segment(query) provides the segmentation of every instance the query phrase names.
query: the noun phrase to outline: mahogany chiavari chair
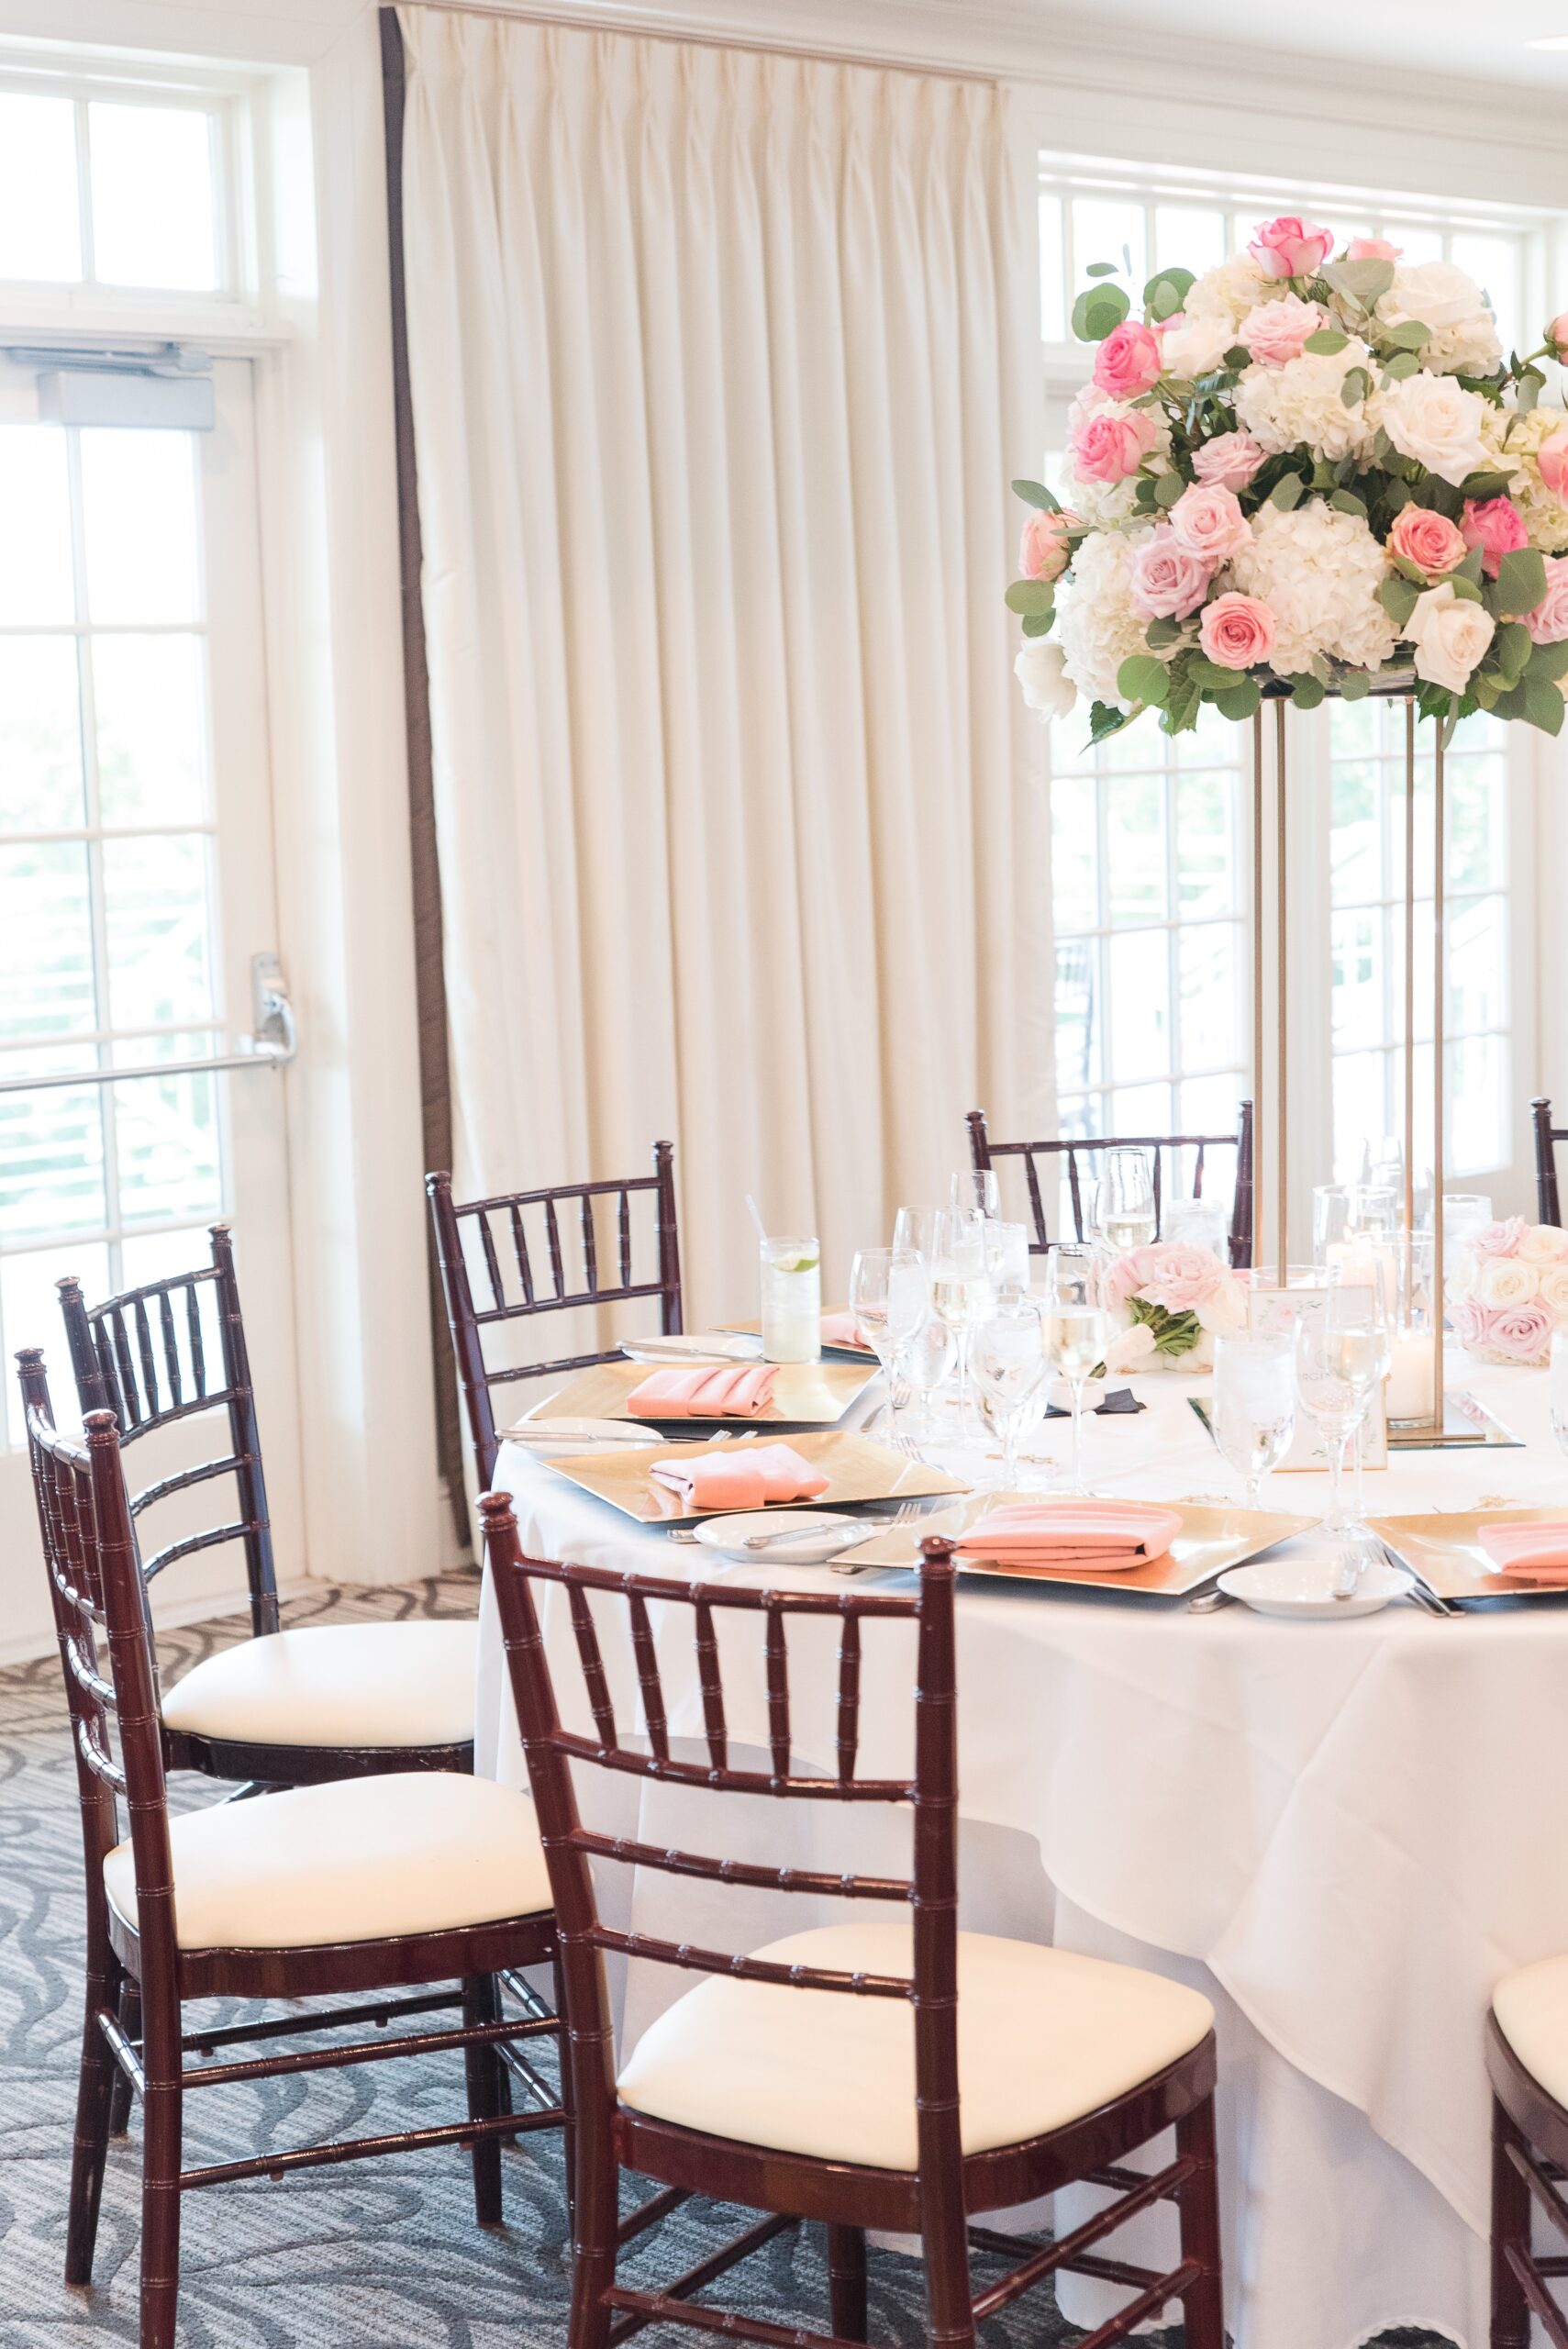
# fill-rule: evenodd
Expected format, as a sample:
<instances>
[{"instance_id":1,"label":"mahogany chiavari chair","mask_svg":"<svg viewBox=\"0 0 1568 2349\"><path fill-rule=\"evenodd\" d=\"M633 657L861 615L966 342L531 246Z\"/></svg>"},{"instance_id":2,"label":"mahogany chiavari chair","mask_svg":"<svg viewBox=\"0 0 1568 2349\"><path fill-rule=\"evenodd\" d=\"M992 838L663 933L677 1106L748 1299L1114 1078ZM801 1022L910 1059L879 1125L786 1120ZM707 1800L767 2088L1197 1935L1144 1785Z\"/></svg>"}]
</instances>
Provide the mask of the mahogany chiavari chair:
<instances>
[{"instance_id":1,"label":"mahogany chiavari chair","mask_svg":"<svg viewBox=\"0 0 1568 2349\"><path fill-rule=\"evenodd\" d=\"M1554 2349L1568 2349L1568 2312L1554 2296L1568 2276L1568 1958L1558 1957L1520 1968L1496 1985L1487 2028L1486 2064L1493 2093L1492 2255L1491 2349L1531 2349L1533 2314ZM1554 2254L1537 2254L1532 2247L1532 2211L1536 2204L1565 2246Z\"/></svg>"},{"instance_id":2,"label":"mahogany chiavari chair","mask_svg":"<svg viewBox=\"0 0 1568 2349\"><path fill-rule=\"evenodd\" d=\"M275 1564L259 1429L229 1230L221 1222L210 1228L211 1263L88 1306L75 1278L58 1284L80 1409L114 1411L123 1453L174 1422L214 1418L217 1450L198 1464L159 1476L134 1493L128 1504L139 1535L153 1513L200 1486L232 1475L236 1514L141 1554L141 1572L149 1583L183 1557L235 1542L244 1557L253 1637L204 1660L164 1694L170 1765L255 1784L298 1785L384 1770L472 1770L476 1622L438 1620L280 1629Z\"/></svg>"},{"instance_id":3,"label":"mahogany chiavari chair","mask_svg":"<svg viewBox=\"0 0 1568 2349\"><path fill-rule=\"evenodd\" d=\"M1032 1254L1045 1254L1051 1243L1038 1159L1064 1159L1075 1235L1080 1241L1085 1237L1079 1161L1118 1148L1142 1149L1152 1153L1152 1179L1157 1223L1161 1218L1166 1155L1194 1151L1193 1196L1201 1197L1208 1150L1233 1149L1236 1152L1236 1175L1229 1238L1231 1265L1243 1269L1252 1263L1254 1215L1253 1104L1246 1099L1240 1104L1238 1129L1234 1134L1140 1135L1098 1139L1066 1138L1001 1143L990 1138L984 1111L973 1110L966 1119L974 1171L991 1170L998 1161L1021 1160L1033 1235L1029 1247Z\"/></svg>"},{"instance_id":4,"label":"mahogany chiavari chair","mask_svg":"<svg viewBox=\"0 0 1568 2349\"><path fill-rule=\"evenodd\" d=\"M487 1364L484 1339L488 1330L541 1315L636 1299L659 1298L662 1333L682 1331L682 1290L671 1142L660 1140L653 1146L653 1172L650 1176L568 1184L455 1204L450 1173L431 1171L425 1179L452 1343L466 1402L480 1491L493 1483L498 1443L491 1392L498 1385L572 1371L620 1358L617 1346L517 1365ZM657 1278L634 1280L632 1198L651 1193L655 1213ZM607 1282L601 1272L595 1201L616 1199L616 1279ZM489 1303L478 1306L464 1246L465 1225L483 1262ZM580 1252L581 1286L569 1288L562 1228L564 1215ZM549 1262L548 1287L533 1262L540 1229ZM539 1210L534 1240L529 1243L530 1210Z\"/></svg>"},{"instance_id":5,"label":"mahogany chiavari chair","mask_svg":"<svg viewBox=\"0 0 1568 2349\"><path fill-rule=\"evenodd\" d=\"M959 1932L952 1544L926 1540L917 1598L685 1583L525 1557L506 1494L480 1502L508 1662L556 1909L575 2128L575 2268L569 2349L605 2349L656 2321L783 2349L824 2349L866 2339L865 2231L917 2232L923 2244L931 2343L971 2349L978 2323L1051 2275L1083 2273L1128 2287L1133 2299L1090 2338L1102 2349L1179 2300L1187 2349L1224 2349L1213 2098L1217 2054L1209 2003L1191 1989L1143 1972L1056 1950ZM913 1869L906 1877L764 1865L589 1831L578 1813L573 1771L579 1765L697 1790L913 1809ZM743 1887L895 1905L908 1921L828 1925L739 1954L607 1926L595 1901L595 1861ZM632 2290L616 2282L617 2182L622 2168L661 2182L651 2215L695 2193L767 2213L733 2243L662 2289ZM830 2332L782 2328L687 2297L802 2218L827 2222ZM858 1768L862 1633L886 1623L915 1627L915 1764L909 1779L868 1777ZM836 1762L822 1775L793 1753L789 1628L808 1623L838 1627ZM617 2076L603 1960L612 1952L706 1976L654 2021ZM727 1714L719 1620L759 1619L767 1698L767 1765L746 1764ZM1020 2204L1084 2179L1112 2191L1112 2202L1044 2248L968 2223L970 2214ZM673 1738L658 1661L689 1616L703 1701L705 1750L683 1759ZM1164 2273L1104 2256L1095 2247L1128 2218L1161 2201L1176 2204L1181 2252ZM577 1651L571 1692L542 1635L535 1592L552 1603L563 1651ZM976 2295L969 2275L972 2245L1013 2261L1008 2274ZM1174 2124L1175 2154L1145 2175L1125 2158ZM611 1687L629 1684L628 1659L639 1698L636 1731L617 1720Z\"/></svg>"},{"instance_id":6,"label":"mahogany chiavari chair","mask_svg":"<svg viewBox=\"0 0 1568 2349\"><path fill-rule=\"evenodd\" d=\"M460 1773L395 1773L256 1795L171 1820L155 1650L112 1412L90 1411L83 1444L61 1437L53 1425L40 1351L18 1355L31 1464L73 1735L86 1867L86 1998L65 2256L67 2284L90 2282L117 2076L143 2098L140 2349L173 2349L182 2196L195 2188L437 2145L471 2147L479 2222L502 2220L500 2143L565 2120L542 2079L535 2110L510 2111L501 2050L557 2029L549 2010L502 2021L495 1980L556 1959L547 1874L528 1797ZM182 2116L189 2091L448 2050L464 2055L468 2107L463 2119L184 2168ZM359 2001L185 2032L182 2008L190 1999L312 2000L347 1993ZM376 2031L353 2043L261 2054L257 2043L369 2022ZM452 2009L458 2018L396 2035L381 2029L395 2018L439 2016ZM140 2031L125 2027L130 1985Z\"/></svg>"},{"instance_id":7,"label":"mahogany chiavari chair","mask_svg":"<svg viewBox=\"0 0 1568 2349\"><path fill-rule=\"evenodd\" d=\"M1545 1225L1562 1226L1559 1184L1555 1158L1555 1144L1568 1140L1568 1128L1558 1129L1551 1125L1551 1105L1549 1097L1537 1097L1530 1104L1535 1152L1539 1220Z\"/></svg>"}]
</instances>

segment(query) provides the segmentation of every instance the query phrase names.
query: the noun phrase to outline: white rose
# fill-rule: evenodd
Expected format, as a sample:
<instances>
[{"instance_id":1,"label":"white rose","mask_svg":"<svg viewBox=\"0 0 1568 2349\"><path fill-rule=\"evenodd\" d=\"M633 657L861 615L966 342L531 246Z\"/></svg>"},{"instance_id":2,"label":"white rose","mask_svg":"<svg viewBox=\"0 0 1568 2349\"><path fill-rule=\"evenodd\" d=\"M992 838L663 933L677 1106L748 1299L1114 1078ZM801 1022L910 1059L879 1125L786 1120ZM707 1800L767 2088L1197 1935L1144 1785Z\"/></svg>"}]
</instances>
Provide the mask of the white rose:
<instances>
[{"instance_id":1,"label":"white rose","mask_svg":"<svg viewBox=\"0 0 1568 2349\"><path fill-rule=\"evenodd\" d=\"M1222 321L1227 330L1227 348L1237 340L1234 330L1251 309L1277 291L1277 282L1267 277L1247 252L1237 254L1201 275L1188 290L1184 306L1184 315L1188 321L1199 318Z\"/></svg>"},{"instance_id":2,"label":"white rose","mask_svg":"<svg viewBox=\"0 0 1568 2349\"><path fill-rule=\"evenodd\" d=\"M1418 678L1462 693L1495 635L1496 622L1479 603L1459 598L1451 581L1440 584L1418 597L1402 632L1415 647L1415 668Z\"/></svg>"},{"instance_id":3,"label":"white rose","mask_svg":"<svg viewBox=\"0 0 1568 2349\"><path fill-rule=\"evenodd\" d=\"M1199 1326L1206 1331L1217 1335L1230 1335L1238 1332L1244 1327L1247 1316L1239 1284L1228 1279L1221 1281L1195 1308Z\"/></svg>"},{"instance_id":4,"label":"white rose","mask_svg":"<svg viewBox=\"0 0 1568 2349\"><path fill-rule=\"evenodd\" d=\"M1025 640L1016 658L1013 669L1021 687L1026 707L1044 720L1069 716L1077 700L1076 688L1064 674L1064 655L1061 645L1042 637Z\"/></svg>"},{"instance_id":5,"label":"white rose","mask_svg":"<svg viewBox=\"0 0 1568 2349\"><path fill-rule=\"evenodd\" d=\"M1527 1227L1520 1242L1518 1255L1525 1260L1538 1264L1557 1264L1568 1259L1568 1231L1550 1224Z\"/></svg>"},{"instance_id":6,"label":"white rose","mask_svg":"<svg viewBox=\"0 0 1568 2349\"><path fill-rule=\"evenodd\" d=\"M1136 1323L1107 1341L1104 1359L1107 1373L1126 1373L1154 1353L1156 1347L1154 1333L1146 1323Z\"/></svg>"},{"instance_id":7,"label":"white rose","mask_svg":"<svg viewBox=\"0 0 1568 2349\"><path fill-rule=\"evenodd\" d=\"M1424 368L1444 373L1490 373L1502 358L1494 317L1480 288L1464 271L1439 260L1396 270L1393 285L1375 306L1378 320L1388 328L1418 321L1431 330L1418 354Z\"/></svg>"},{"instance_id":8,"label":"white rose","mask_svg":"<svg viewBox=\"0 0 1568 2349\"><path fill-rule=\"evenodd\" d=\"M1529 1303L1537 1296L1540 1278L1535 1267L1515 1257L1488 1257L1479 1266L1475 1293L1478 1302L1492 1310L1505 1309Z\"/></svg>"},{"instance_id":9,"label":"white rose","mask_svg":"<svg viewBox=\"0 0 1568 2349\"><path fill-rule=\"evenodd\" d=\"M1542 1269L1539 1276L1538 1296L1540 1303L1560 1322L1568 1321L1568 1265L1556 1264Z\"/></svg>"},{"instance_id":10,"label":"white rose","mask_svg":"<svg viewBox=\"0 0 1568 2349\"><path fill-rule=\"evenodd\" d=\"M1486 402L1449 377L1419 372L1383 387L1371 403L1372 422L1386 430L1395 448L1456 488L1471 473L1487 468L1490 461L1484 429Z\"/></svg>"},{"instance_id":11,"label":"white rose","mask_svg":"<svg viewBox=\"0 0 1568 2349\"><path fill-rule=\"evenodd\" d=\"M1460 1256L1448 1273L1445 1283L1446 1297L1450 1302L1458 1303L1471 1297L1475 1290L1478 1274L1478 1265L1473 1254L1467 1251Z\"/></svg>"},{"instance_id":12,"label":"white rose","mask_svg":"<svg viewBox=\"0 0 1568 2349\"><path fill-rule=\"evenodd\" d=\"M1236 331L1224 316L1195 317L1184 314L1182 324L1169 329L1162 339L1162 359L1164 369L1177 377L1191 380L1218 368L1226 352L1236 343Z\"/></svg>"}]
</instances>

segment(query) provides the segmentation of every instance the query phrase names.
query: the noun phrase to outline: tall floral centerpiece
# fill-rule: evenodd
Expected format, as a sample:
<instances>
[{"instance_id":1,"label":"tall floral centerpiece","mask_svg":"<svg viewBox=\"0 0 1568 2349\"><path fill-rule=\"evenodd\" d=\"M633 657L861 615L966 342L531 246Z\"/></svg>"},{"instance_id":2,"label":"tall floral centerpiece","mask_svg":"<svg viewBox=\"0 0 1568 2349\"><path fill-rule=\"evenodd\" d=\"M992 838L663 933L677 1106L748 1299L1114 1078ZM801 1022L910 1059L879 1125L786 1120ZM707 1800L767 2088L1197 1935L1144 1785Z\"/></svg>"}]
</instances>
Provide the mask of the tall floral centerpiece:
<instances>
[{"instance_id":1,"label":"tall floral centerpiece","mask_svg":"<svg viewBox=\"0 0 1568 2349\"><path fill-rule=\"evenodd\" d=\"M1042 716L1065 716L1083 693L1096 741L1154 707L1167 733L1192 729L1205 702L1236 721L1252 717L1267 686L1309 708L1332 691L1348 699L1412 680L1421 713L1451 723L1479 709L1559 732L1568 687L1568 413L1547 401L1543 361L1568 358L1568 312L1554 320L1537 351L1504 356L1486 297L1462 270L1442 262L1406 265L1396 245L1355 237L1336 255L1329 232L1288 216L1260 226L1247 250L1204 274L1162 268L1145 285L1141 318L1103 263L1073 311L1074 333L1095 348L1092 378L1072 407L1064 500L1036 481L1013 484L1029 507L1018 578L1006 593L1026 638L1015 665L1028 702Z\"/></svg>"}]
</instances>

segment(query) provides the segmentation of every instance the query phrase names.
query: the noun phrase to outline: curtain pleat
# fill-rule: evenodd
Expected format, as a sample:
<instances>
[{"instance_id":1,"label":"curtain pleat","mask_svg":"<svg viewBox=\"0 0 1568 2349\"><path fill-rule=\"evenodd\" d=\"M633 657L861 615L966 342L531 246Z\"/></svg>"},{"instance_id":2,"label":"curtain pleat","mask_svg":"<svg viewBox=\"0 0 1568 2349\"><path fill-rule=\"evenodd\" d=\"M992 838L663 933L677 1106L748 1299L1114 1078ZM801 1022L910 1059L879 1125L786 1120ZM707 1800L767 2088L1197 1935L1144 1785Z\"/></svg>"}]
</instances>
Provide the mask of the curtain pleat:
<instances>
[{"instance_id":1,"label":"curtain pleat","mask_svg":"<svg viewBox=\"0 0 1568 2349\"><path fill-rule=\"evenodd\" d=\"M403 169L409 364L417 445L458 1183L470 1193L637 1169L656 1133L675 1137L690 1311L699 1319L746 1308L756 1282L748 1190L775 1228L820 1232L828 1289L841 1294L852 1248L883 1237L901 1200L944 1197L969 1107L1040 1131L1051 1111L1048 829L999 594L1013 567L1009 476L1038 470L1040 439L1032 245L1010 158L1005 92L987 84L412 7L399 10L407 62Z\"/></svg>"}]
</instances>

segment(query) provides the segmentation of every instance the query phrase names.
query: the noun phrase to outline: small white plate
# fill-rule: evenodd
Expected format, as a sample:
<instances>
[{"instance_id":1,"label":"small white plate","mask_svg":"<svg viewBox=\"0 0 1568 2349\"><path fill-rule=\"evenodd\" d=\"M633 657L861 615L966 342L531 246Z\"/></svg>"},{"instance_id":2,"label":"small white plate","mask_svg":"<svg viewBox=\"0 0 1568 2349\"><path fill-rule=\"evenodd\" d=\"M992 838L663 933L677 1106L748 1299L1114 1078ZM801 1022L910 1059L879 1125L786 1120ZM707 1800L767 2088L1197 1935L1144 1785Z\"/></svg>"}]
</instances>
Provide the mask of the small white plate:
<instances>
[{"instance_id":1,"label":"small white plate","mask_svg":"<svg viewBox=\"0 0 1568 2349\"><path fill-rule=\"evenodd\" d=\"M614 1444L619 1447L647 1446L651 1440L650 1431L628 1421L583 1417L545 1418L530 1416L501 1433L501 1442L514 1442L519 1449L540 1457L575 1454L594 1446Z\"/></svg>"},{"instance_id":2,"label":"small white plate","mask_svg":"<svg viewBox=\"0 0 1568 2349\"><path fill-rule=\"evenodd\" d=\"M706 1518L691 1528L691 1539L728 1558L747 1564L819 1564L836 1556L859 1539L867 1540L885 1529L884 1525L836 1511L778 1507ZM746 1547L749 1536L784 1534L787 1531L799 1532L799 1542L780 1540L759 1551Z\"/></svg>"},{"instance_id":3,"label":"small white plate","mask_svg":"<svg viewBox=\"0 0 1568 2349\"><path fill-rule=\"evenodd\" d=\"M660 1365L728 1361L743 1364L762 1362L762 1338L719 1331L703 1334L623 1341L619 1350L625 1357L636 1363Z\"/></svg>"},{"instance_id":4,"label":"small white plate","mask_svg":"<svg viewBox=\"0 0 1568 2349\"><path fill-rule=\"evenodd\" d=\"M1263 1558L1229 1570L1218 1576L1218 1587L1263 1615L1296 1620L1340 1620L1373 1613L1409 1593L1411 1577L1380 1559L1367 1561L1352 1597L1336 1599L1331 1587L1340 1564L1335 1551L1326 1546L1320 1553L1299 1557Z\"/></svg>"}]
</instances>

